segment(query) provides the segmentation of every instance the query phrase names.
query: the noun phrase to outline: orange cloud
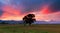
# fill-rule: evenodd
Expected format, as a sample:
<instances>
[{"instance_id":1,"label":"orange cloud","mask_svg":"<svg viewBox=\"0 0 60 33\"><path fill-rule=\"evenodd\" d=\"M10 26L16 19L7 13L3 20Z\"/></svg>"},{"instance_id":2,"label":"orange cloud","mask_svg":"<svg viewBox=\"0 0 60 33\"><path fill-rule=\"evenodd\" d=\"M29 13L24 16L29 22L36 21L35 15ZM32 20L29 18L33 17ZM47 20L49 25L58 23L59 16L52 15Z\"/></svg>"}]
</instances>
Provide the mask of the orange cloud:
<instances>
[{"instance_id":1,"label":"orange cloud","mask_svg":"<svg viewBox=\"0 0 60 33\"><path fill-rule=\"evenodd\" d=\"M21 11L10 6L4 6L3 9L3 11L14 15L15 14L16 15L20 15L21 12L19 12Z\"/></svg>"},{"instance_id":2,"label":"orange cloud","mask_svg":"<svg viewBox=\"0 0 60 33\"><path fill-rule=\"evenodd\" d=\"M22 14L21 15L21 10L16 9L10 6L4 6L3 9L4 12L1 18L3 20L21 20Z\"/></svg>"},{"instance_id":3,"label":"orange cloud","mask_svg":"<svg viewBox=\"0 0 60 33\"><path fill-rule=\"evenodd\" d=\"M42 7L40 11L42 11L40 13L44 14L48 14L52 12L50 11L48 5L47 7L46 5Z\"/></svg>"}]
</instances>

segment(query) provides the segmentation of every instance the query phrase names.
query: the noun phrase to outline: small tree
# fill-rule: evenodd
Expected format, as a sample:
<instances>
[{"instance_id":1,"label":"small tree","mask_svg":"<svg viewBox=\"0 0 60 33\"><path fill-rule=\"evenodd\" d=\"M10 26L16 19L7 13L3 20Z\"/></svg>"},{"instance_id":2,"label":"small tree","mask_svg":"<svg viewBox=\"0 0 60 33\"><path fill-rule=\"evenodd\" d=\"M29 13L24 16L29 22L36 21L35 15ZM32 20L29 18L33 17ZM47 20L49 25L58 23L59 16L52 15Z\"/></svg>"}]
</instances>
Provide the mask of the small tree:
<instances>
[{"instance_id":1,"label":"small tree","mask_svg":"<svg viewBox=\"0 0 60 33\"><path fill-rule=\"evenodd\" d=\"M30 27L31 25L35 20L36 22L35 15L33 14L29 14L23 17L24 25L29 24Z\"/></svg>"}]
</instances>

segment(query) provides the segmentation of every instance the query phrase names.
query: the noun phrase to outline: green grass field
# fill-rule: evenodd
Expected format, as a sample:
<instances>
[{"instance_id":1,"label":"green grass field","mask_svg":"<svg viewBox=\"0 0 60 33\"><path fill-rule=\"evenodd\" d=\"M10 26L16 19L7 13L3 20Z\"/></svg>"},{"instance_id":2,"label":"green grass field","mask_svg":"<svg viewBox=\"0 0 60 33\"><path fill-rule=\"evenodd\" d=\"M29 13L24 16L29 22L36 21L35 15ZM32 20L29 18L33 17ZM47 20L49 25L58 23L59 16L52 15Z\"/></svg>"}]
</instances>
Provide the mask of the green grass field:
<instances>
[{"instance_id":1,"label":"green grass field","mask_svg":"<svg viewBox=\"0 0 60 33\"><path fill-rule=\"evenodd\" d=\"M28 26L24 26L20 24L13 25L5 24L0 24L0 33L60 33L60 25L47 25L49 24L45 25L36 25Z\"/></svg>"}]
</instances>

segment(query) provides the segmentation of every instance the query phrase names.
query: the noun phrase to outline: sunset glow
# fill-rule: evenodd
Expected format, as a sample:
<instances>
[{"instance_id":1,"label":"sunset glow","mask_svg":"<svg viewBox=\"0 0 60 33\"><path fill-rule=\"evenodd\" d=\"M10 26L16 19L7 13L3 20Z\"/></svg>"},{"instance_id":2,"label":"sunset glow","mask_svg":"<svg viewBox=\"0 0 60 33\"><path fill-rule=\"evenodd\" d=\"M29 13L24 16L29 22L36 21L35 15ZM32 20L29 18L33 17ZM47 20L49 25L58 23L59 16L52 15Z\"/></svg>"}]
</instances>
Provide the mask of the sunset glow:
<instances>
[{"instance_id":1,"label":"sunset glow","mask_svg":"<svg viewBox=\"0 0 60 33\"><path fill-rule=\"evenodd\" d=\"M36 20L38 20L51 21L52 20L56 21L60 21L60 10L59 6L60 8L59 4L55 5L55 3L58 3L58 1L56 0L57 1L53 0L46 0L48 1L40 0L28 0L30 1L26 0L27 1L23 0L24 1L20 0L0 0L0 5L1 3L0 8L0 10L3 10L1 11L0 12L0 20L22 20L22 18L26 15L30 13L31 14L35 14L36 18L35 16ZM59 2L59 3L60 3L60 2Z\"/></svg>"}]
</instances>

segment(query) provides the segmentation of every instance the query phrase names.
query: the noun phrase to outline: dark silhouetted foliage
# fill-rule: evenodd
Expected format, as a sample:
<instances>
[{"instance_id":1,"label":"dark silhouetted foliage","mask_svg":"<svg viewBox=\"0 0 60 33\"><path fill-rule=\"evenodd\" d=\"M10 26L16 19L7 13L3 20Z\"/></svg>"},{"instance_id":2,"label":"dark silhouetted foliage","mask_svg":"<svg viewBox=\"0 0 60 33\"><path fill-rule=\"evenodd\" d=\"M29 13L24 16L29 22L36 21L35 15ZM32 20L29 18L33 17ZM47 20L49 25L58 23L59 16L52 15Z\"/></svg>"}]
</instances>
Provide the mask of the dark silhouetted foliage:
<instances>
[{"instance_id":1,"label":"dark silhouetted foliage","mask_svg":"<svg viewBox=\"0 0 60 33\"><path fill-rule=\"evenodd\" d=\"M29 14L25 16L24 15L23 19L25 26L27 24L32 25L30 24L34 23L35 20L36 22L35 15L33 14Z\"/></svg>"}]
</instances>

